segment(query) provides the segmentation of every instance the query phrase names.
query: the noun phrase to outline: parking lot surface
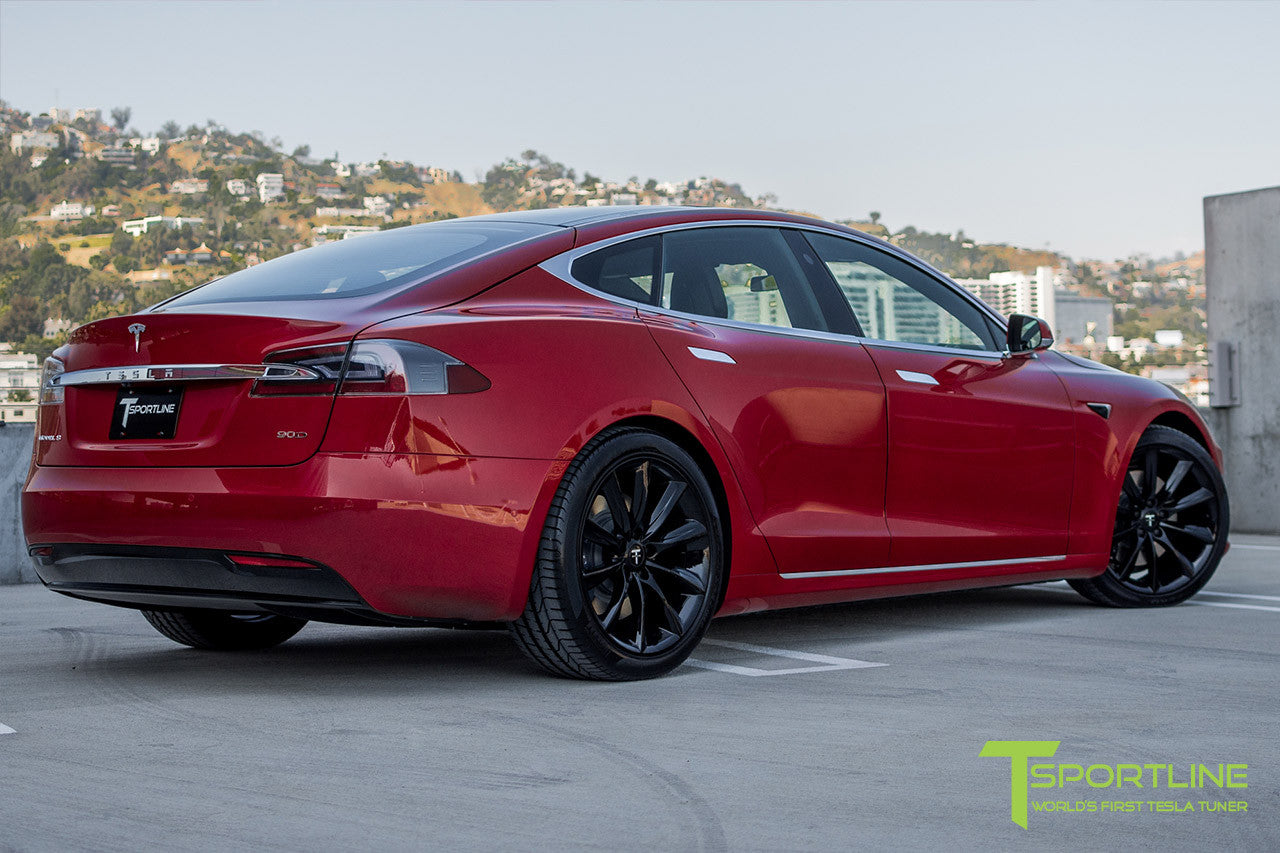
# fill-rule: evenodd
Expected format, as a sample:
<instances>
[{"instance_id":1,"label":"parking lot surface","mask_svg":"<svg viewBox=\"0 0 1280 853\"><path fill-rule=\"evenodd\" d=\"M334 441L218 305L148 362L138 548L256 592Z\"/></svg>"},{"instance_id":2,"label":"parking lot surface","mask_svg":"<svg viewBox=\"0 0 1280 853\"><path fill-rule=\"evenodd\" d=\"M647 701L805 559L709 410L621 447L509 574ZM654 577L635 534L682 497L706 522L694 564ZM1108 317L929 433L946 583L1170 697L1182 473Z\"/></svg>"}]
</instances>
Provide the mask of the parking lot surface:
<instances>
[{"instance_id":1,"label":"parking lot surface","mask_svg":"<svg viewBox=\"0 0 1280 853\"><path fill-rule=\"evenodd\" d=\"M819 850L877 846L892 849L1279 849L1280 843L1280 711L1280 539L1237 535L1215 578L1194 602L1166 610L1113 610L1091 606L1062 585L1018 587L750 615L717 621L692 662L665 679L601 685L555 679L532 668L502 633L309 625L297 638L270 652L232 655L192 651L166 641L132 611L78 602L33 586L0 587L0 850L420 849ZM1011 821L1010 759L979 756L987 740L1060 741L1054 764L1169 764L1175 781L1186 781L1189 765L1247 764L1247 788L1031 788L1032 802L1192 802L1183 811L1029 811L1026 830ZM1225 802L1248 802L1243 811L1208 811Z\"/></svg>"}]
</instances>

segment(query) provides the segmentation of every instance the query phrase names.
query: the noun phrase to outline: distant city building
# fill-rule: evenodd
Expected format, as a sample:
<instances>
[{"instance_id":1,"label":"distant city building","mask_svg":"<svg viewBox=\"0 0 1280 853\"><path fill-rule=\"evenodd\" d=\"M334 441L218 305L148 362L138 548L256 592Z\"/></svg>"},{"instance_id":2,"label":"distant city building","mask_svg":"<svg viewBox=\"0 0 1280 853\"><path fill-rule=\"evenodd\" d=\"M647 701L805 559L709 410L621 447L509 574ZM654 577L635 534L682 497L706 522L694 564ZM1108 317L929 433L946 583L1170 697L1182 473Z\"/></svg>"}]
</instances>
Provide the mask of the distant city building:
<instances>
[{"instance_id":1,"label":"distant city building","mask_svg":"<svg viewBox=\"0 0 1280 853\"><path fill-rule=\"evenodd\" d=\"M335 160L331 163L331 167L335 175L335 176L345 178L351 177L352 171L350 167Z\"/></svg>"},{"instance_id":2,"label":"distant city building","mask_svg":"<svg viewBox=\"0 0 1280 853\"><path fill-rule=\"evenodd\" d=\"M1054 295L1056 322L1054 328L1055 338L1060 341L1082 344L1087 338L1099 343L1110 338L1114 329L1113 302L1105 297L1089 297L1063 290L1055 290Z\"/></svg>"},{"instance_id":3,"label":"distant city building","mask_svg":"<svg viewBox=\"0 0 1280 853\"><path fill-rule=\"evenodd\" d=\"M184 225L201 225L205 221L201 217L170 217L159 215L125 221L121 223L122 230L136 237L148 232L149 228L155 226L166 227L172 229L180 228Z\"/></svg>"},{"instance_id":4,"label":"distant city building","mask_svg":"<svg viewBox=\"0 0 1280 853\"><path fill-rule=\"evenodd\" d=\"M29 131L25 132L16 132L11 135L10 146L13 153L18 154L25 150L50 150L58 147L60 140L59 134L50 132Z\"/></svg>"},{"instance_id":5,"label":"distant city building","mask_svg":"<svg viewBox=\"0 0 1280 853\"><path fill-rule=\"evenodd\" d=\"M256 178L256 183L260 202L265 204L274 199L285 196L283 175L279 173L259 173Z\"/></svg>"},{"instance_id":6,"label":"distant city building","mask_svg":"<svg viewBox=\"0 0 1280 853\"><path fill-rule=\"evenodd\" d=\"M72 112L69 110L57 108L56 107L49 110L47 114L54 123L68 123L72 121Z\"/></svg>"},{"instance_id":7,"label":"distant city building","mask_svg":"<svg viewBox=\"0 0 1280 853\"><path fill-rule=\"evenodd\" d=\"M114 217L121 215L121 206L117 204L108 204L103 207L101 211L101 216Z\"/></svg>"},{"instance_id":8,"label":"distant city building","mask_svg":"<svg viewBox=\"0 0 1280 853\"><path fill-rule=\"evenodd\" d=\"M315 186L315 195L320 198L331 199L340 197L345 194L343 189L340 184L334 183L317 183Z\"/></svg>"},{"instance_id":9,"label":"distant city building","mask_svg":"<svg viewBox=\"0 0 1280 853\"><path fill-rule=\"evenodd\" d=\"M208 192L209 181L207 179L191 178L186 178L175 181L170 184L169 191L172 194L185 194L190 195Z\"/></svg>"},{"instance_id":10,"label":"distant city building","mask_svg":"<svg viewBox=\"0 0 1280 853\"><path fill-rule=\"evenodd\" d=\"M1124 336L1114 335L1109 335L1106 340L1106 347L1108 352L1120 354L1124 349L1125 343Z\"/></svg>"},{"instance_id":11,"label":"distant city building","mask_svg":"<svg viewBox=\"0 0 1280 853\"><path fill-rule=\"evenodd\" d=\"M4 352L0 352L0 420L8 422L34 423L38 402L39 380L41 370L38 356L30 353L12 352L6 343ZM13 400L13 396L27 396L25 401Z\"/></svg>"},{"instance_id":12,"label":"distant city building","mask_svg":"<svg viewBox=\"0 0 1280 853\"><path fill-rule=\"evenodd\" d=\"M246 197L250 195L252 191L249 181L237 178L226 181L225 186L228 192L232 195L238 197Z\"/></svg>"},{"instance_id":13,"label":"distant city building","mask_svg":"<svg viewBox=\"0 0 1280 853\"><path fill-rule=\"evenodd\" d=\"M92 125L97 125L101 123L101 110L94 108L80 108L75 111L73 120L83 119Z\"/></svg>"},{"instance_id":14,"label":"distant city building","mask_svg":"<svg viewBox=\"0 0 1280 853\"><path fill-rule=\"evenodd\" d=\"M373 162L367 162L354 165L354 172L357 177L373 177L381 174L381 167L379 163Z\"/></svg>"},{"instance_id":15,"label":"distant city building","mask_svg":"<svg viewBox=\"0 0 1280 853\"><path fill-rule=\"evenodd\" d=\"M627 192L629 193L615 193L610 196L609 203L613 206L633 206L637 204L637 197L635 193Z\"/></svg>"},{"instance_id":16,"label":"distant city building","mask_svg":"<svg viewBox=\"0 0 1280 853\"><path fill-rule=\"evenodd\" d=\"M1157 346L1162 347L1174 348L1181 347L1184 342L1184 336L1182 330L1169 330L1157 330L1155 333L1155 342Z\"/></svg>"}]
</instances>

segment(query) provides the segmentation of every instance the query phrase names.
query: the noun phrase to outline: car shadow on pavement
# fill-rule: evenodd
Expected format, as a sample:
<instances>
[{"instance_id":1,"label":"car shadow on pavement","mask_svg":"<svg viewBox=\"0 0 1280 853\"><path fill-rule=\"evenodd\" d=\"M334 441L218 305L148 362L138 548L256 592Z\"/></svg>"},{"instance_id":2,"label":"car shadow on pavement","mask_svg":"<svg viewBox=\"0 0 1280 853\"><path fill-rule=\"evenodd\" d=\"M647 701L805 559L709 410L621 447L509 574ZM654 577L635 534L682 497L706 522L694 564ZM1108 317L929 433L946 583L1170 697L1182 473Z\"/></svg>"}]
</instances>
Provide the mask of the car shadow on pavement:
<instances>
[{"instance_id":1,"label":"car shadow on pavement","mask_svg":"<svg viewBox=\"0 0 1280 853\"><path fill-rule=\"evenodd\" d=\"M394 629L312 625L290 641L272 650L248 653L205 652L179 647L147 632L144 625L135 631L58 628L64 643L60 656L70 665L52 677L91 678L114 691L136 696L178 693L186 697L291 693L308 697L403 695L420 692L467 691L540 685L557 691L574 682L548 678L523 657L505 632L402 628ZM1000 588L762 612L714 621L709 636L721 640L764 644L798 650L839 640L842 654L857 655L860 645L877 644L939 632L970 629L1006 630L1021 623L1079 616L1081 611L1100 610L1057 588ZM705 675L705 671L682 667L675 677Z\"/></svg>"}]
</instances>

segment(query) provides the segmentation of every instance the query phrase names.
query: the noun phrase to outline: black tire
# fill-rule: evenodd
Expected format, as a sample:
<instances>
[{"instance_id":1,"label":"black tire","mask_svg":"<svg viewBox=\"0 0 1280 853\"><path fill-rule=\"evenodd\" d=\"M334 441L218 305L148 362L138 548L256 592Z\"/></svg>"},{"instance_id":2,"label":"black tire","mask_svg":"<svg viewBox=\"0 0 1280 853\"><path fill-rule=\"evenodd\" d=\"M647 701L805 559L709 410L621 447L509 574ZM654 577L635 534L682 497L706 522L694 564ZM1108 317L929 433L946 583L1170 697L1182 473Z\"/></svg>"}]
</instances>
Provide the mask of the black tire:
<instances>
[{"instance_id":1,"label":"black tire","mask_svg":"<svg viewBox=\"0 0 1280 853\"><path fill-rule=\"evenodd\" d=\"M1193 439L1180 431L1161 426L1151 426L1141 437L1128 464L1118 502L1110 561L1105 573L1093 578L1069 580L1070 585L1091 602L1112 607L1148 607L1173 605L1189 599L1208 582L1225 552L1229 525L1229 504L1223 477L1207 451Z\"/></svg>"},{"instance_id":2,"label":"black tire","mask_svg":"<svg viewBox=\"0 0 1280 853\"><path fill-rule=\"evenodd\" d=\"M719 605L725 568L722 525L712 491L695 460L673 441L645 429L623 428L601 434L588 443L569 466L552 501L542 535L525 611L510 627L518 646L535 663L556 675L593 680L635 680L662 676L681 664L697 645Z\"/></svg>"},{"instance_id":3,"label":"black tire","mask_svg":"<svg viewBox=\"0 0 1280 853\"><path fill-rule=\"evenodd\" d=\"M305 626L307 621L273 614L238 614L222 611L193 609L177 611L142 610L143 615L158 632L177 643L204 650L233 651L261 650L275 646L291 638Z\"/></svg>"}]
</instances>

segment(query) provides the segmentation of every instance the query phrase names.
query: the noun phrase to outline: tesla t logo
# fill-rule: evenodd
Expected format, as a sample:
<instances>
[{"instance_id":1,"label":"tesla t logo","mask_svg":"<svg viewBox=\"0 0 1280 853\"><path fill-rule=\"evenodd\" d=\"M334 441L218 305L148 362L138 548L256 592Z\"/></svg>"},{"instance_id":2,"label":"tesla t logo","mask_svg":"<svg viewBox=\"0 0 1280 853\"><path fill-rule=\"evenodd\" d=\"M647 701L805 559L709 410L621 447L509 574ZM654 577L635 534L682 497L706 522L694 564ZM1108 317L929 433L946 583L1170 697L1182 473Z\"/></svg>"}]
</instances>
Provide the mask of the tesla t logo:
<instances>
[{"instance_id":1,"label":"tesla t logo","mask_svg":"<svg viewBox=\"0 0 1280 853\"><path fill-rule=\"evenodd\" d=\"M146 329L145 325L140 323L134 323L129 325L127 330L135 337L135 352L138 352L140 348L140 336Z\"/></svg>"},{"instance_id":2,"label":"tesla t logo","mask_svg":"<svg viewBox=\"0 0 1280 853\"><path fill-rule=\"evenodd\" d=\"M643 558L644 554L642 546L636 544L631 547L627 553L627 557L632 564L639 566L644 562Z\"/></svg>"},{"instance_id":3,"label":"tesla t logo","mask_svg":"<svg viewBox=\"0 0 1280 853\"><path fill-rule=\"evenodd\" d=\"M121 422L121 429L126 428L129 417L133 414L173 414L176 410L176 403L150 404L138 405L138 398L122 398L119 403L124 409Z\"/></svg>"}]
</instances>

